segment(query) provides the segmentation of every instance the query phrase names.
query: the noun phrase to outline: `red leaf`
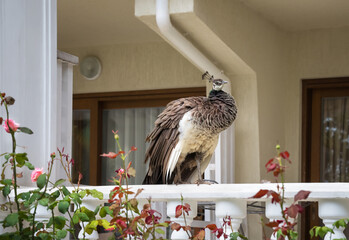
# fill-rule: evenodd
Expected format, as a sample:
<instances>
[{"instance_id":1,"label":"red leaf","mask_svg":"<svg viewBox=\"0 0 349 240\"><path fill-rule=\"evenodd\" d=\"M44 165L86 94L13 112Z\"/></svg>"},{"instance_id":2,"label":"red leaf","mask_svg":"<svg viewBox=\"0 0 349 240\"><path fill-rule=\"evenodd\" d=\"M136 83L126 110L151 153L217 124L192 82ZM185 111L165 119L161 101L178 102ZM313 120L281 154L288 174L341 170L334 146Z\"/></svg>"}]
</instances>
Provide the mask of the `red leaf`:
<instances>
[{"instance_id":1,"label":"red leaf","mask_svg":"<svg viewBox=\"0 0 349 240\"><path fill-rule=\"evenodd\" d=\"M175 217L177 218L182 215L182 208L183 206L182 205L178 205L176 208Z\"/></svg>"},{"instance_id":2,"label":"red leaf","mask_svg":"<svg viewBox=\"0 0 349 240\"><path fill-rule=\"evenodd\" d=\"M298 207L293 204L291 206L287 208L287 215L292 218L296 218L298 213Z\"/></svg>"},{"instance_id":3,"label":"red leaf","mask_svg":"<svg viewBox=\"0 0 349 240\"><path fill-rule=\"evenodd\" d=\"M272 164L268 165L267 170L267 172L274 171L278 165L279 164L271 163Z\"/></svg>"},{"instance_id":4,"label":"red leaf","mask_svg":"<svg viewBox=\"0 0 349 240\"><path fill-rule=\"evenodd\" d=\"M189 216L189 211L191 211L190 205L187 203L185 203L183 207L183 209Z\"/></svg>"},{"instance_id":5,"label":"red leaf","mask_svg":"<svg viewBox=\"0 0 349 240\"><path fill-rule=\"evenodd\" d=\"M194 240L197 240L195 239L200 240L204 240L205 238L205 230L200 230L198 234L194 237Z\"/></svg>"},{"instance_id":6,"label":"red leaf","mask_svg":"<svg viewBox=\"0 0 349 240\"><path fill-rule=\"evenodd\" d=\"M212 231L217 229L217 228L216 224L210 224L205 227Z\"/></svg>"},{"instance_id":7,"label":"red leaf","mask_svg":"<svg viewBox=\"0 0 349 240\"><path fill-rule=\"evenodd\" d=\"M283 151L285 152L281 152L280 155L282 158L288 160L290 155L288 151Z\"/></svg>"},{"instance_id":8,"label":"red leaf","mask_svg":"<svg viewBox=\"0 0 349 240\"><path fill-rule=\"evenodd\" d=\"M277 203L281 201L281 197L280 194L279 194L274 191L270 191L270 195L272 196L272 203L276 202Z\"/></svg>"},{"instance_id":9,"label":"red leaf","mask_svg":"<svg viewBox=\"0 0 349 240\"><path fill-rule=\"evenodd\" d=\"M304 208L300 205L299 204L295 204L295 205L298 209L298 213L300 213L300 214L304 212Z\"/></svg>"},{"instance_id":10,"label":"red leaf","mask_svg":"<svg viewBox=\"0 0 349 240\"><path fill-rule=\"evenodd\" d=\"M271 163L275 160L273 159L275 158L271 159L265 164L265 168L266 167L271 164L273 164Z\"/></svg>"},{"instance_id":11,"label":"red leaf","mask_svg":"<svg viewBox=\"0 0 349 240\"><path fill-rule=\"evenodd\" d=\"M99 156L111 158L112 159L116 158L119 154L117 154L113 152L109 152L108 154L104 153Z\"/></svg>"},{"instance_id":12,"label":"red leaf","mask_svg":"<svg viewBox=\"0 0 349 240\"><path fill-rule=\"evenodd\" d=\"M264 224L267 226L271 228L274 228L279 226L280 222L280 220L276 220L278 221L274 221Z\"/></svg>"},{"instance_id":13,"label":"red leaf","mask_svg":"<svg viewBox=\"0 0 349 240\"><path fill-rule=\"evenodd\" d=\"M2 125L3 119L4 118L0 117L0 125Z\"/></svg>"},{"instance_id":14,"label":"red leaf","mask_svg":"<svg viewBox=\"0 0 349 240\"><path fill-rule=\"evenodd\" d=\"M267 194L269 191L270 190L264 190L262 189L258 191L254 196L250 197L251 198L260 198Z\"/></svg>"},{"instance_id":15,"label":"red leaf","mask_svg":"<svg viewBox=\"0 0 349 240\"><path fill-rule=\"evenodd\" d=\"M137 151L137 147L133 146L131 147L131 151Z\"/></svg>"},{"instance_id":16,"label":"red leaf","mask_svg":"<svg viewBox=\"0 0 349 240\"><path fill-rule=\"evenodd\" d=\"M309 191L300 190L294 197L294 201L297 202L295 201L303 200L307 199L309 195L311 192Z\"/></svg>"},{"instance_id":17,"label":"red leaf","mask_svg":"<svg viewBox=\"0 0 349 240\"><path fill-rule=\"evenodd\" d=\"M179 231L181 229L181 225L177 223L172 223L171 225L171 229L174 230Z\"/></svg>"}]
</instances>

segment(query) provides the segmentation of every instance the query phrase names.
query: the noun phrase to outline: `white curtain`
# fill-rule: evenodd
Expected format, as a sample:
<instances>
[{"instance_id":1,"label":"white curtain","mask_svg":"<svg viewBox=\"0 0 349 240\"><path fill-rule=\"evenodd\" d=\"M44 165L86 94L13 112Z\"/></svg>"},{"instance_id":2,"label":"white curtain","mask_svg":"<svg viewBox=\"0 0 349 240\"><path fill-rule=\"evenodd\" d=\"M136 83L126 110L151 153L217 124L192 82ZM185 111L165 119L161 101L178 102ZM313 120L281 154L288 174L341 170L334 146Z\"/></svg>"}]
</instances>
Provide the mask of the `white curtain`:
<instances>
[{"instance_id":1,"label":"white curtain","mask_svg":"<svg viewBox=\"0 0 349 240\"><path fill-rule=\"evenodd\" d=\"M349 182L349 106L349 97L336 97L334 98L323 98L322 105L322 136L321 159L321 180L325 182Z\"/></svg>"},{"instance_id":2,"label":"white curtain","mask_svg":"<svg viewBox=\"0 0 349 240\"><path fill-rule=\"evenodd\" d=\"M164 108L162 107L158 107L154 108L143 108L121 109L109 109L103 111L103 121L102 144L102 153L115 152L119 152L112 130L118 130L120 145L126 153L130 150L132 146L137 147L137 151L131 153L126 160L126 167L130 160L132 161L132 165L136 170L136 178L131 177L129 184L141 184L145 176L147 167L144 163L144 157L146 149L149 145L144 142L146 137L154 127L154 123L157 117ZM101 182L102 185L108 185L113 184L110 180L116 175L115 170L119 169L122 165L122 161L119 157L115 159L102 158L101 169L102 167Z\"/></svg>"}]
</instances>

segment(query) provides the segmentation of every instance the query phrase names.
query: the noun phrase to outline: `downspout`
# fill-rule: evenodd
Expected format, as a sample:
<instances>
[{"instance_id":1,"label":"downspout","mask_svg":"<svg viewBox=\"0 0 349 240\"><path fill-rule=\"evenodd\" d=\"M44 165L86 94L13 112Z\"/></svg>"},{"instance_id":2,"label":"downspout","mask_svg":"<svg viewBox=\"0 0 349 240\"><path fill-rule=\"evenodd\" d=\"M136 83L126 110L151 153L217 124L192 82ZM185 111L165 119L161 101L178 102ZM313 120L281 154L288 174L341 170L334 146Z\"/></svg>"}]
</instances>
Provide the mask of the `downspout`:
<instances>
[{"instance_id":1,"label":"downspout","mask_svg":"<svg viewBox=\"0 0 349 240\"><path fill-rule=\"evenodd\" d=\"M163 36L171 43L189 60L203 73L207 71L216 78L220 78L228 82L225 90L230 93L231 91L230 83L231 83L230 79L205 56L188 40L179 33L171 23L169 12L169 0L156 0L156 21L159 29ZM234 124L221 134L215 153L215 159L221 159L221 161L216 161L215 166L215 179L222 183L227 183L234 182L235 159L234 158L235 137ZM224 180L221 173L225 171L226 178ZM231 172L228 171L229 167L231 167ZM211 168L209 164L208 169ZM224 165L223 169L221 165Z\"/></svg>"},{"instance_id":2,"label":"downspout","mask_svg":"<svg viewBox=\"0 0 349 240\"><path fill-rule=\"evenodd\" d=\"M219 69L205 56L189 41L180 33L174 27L171 22L169 12L169 0L156 0L156 19L157 25L165 38L175 46L176 46L178 50L198 68L203 72L201 73L208 71L210 75L212 75L216 78L220 78L229 82L230 86L230 79L221 72L223 71ZM230 93L230 87L229 90Z\"/></svg>"}]
</instances>

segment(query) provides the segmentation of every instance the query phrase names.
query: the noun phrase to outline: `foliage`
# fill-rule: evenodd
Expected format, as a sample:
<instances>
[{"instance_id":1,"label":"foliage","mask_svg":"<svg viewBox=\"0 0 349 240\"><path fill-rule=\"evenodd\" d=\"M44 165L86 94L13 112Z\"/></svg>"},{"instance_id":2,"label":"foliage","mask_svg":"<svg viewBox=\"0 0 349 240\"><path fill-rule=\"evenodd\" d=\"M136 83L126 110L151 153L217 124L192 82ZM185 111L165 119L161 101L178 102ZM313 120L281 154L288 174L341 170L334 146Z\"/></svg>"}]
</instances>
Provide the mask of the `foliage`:
<instances>
[{"instance_id":1,"label":"foliage","mask_svg":"<svg viewBox=\"0 0 349 240\"><path fill-rule=\"evenodd\" d=\"M118 153L110 152L107 154L102 154L101 156L113 159L120 157L124 166L116 171L116 177L112 179L116 186L111 190L108 202L111 206L107 207L102 207L99 213L103 219L107 214L112 218L110 222L110 226L107 230L115 233L112 238L118 235L118 239L163 239L162 237L157 238L158 235L162 235L166 232L162 229L169 226L169 222L160 223L161 215L158 211L151 208L151 202L149 198L147 205L140 206L137 197L144 189L139 189L135 192L128 186L129 178L134 177L136 173L135 169L132 166L131 160L126 167L126 159L130 153L136 151L137 147L133 147L126 153L122 149L119 142L119 136L116 131L113 131L118 148ZM98 225L102 226L106 224L105 220L94 220L87 225L85 229L89 232L93 230L96 230Z\"/></svg>"},{"instance_id":2,"label":"foliage","mask_svg":"<svg viewBox=\"0 0 349 240\"><path fill-rule=\"evenodd\" d=\"M4 229L9 228L7 233L0 234L0 239L41 239L45 240L65 238L70 231L75 238L74 225L80 223L83 225L95 220L98 211L93 211L82 206L82 202L85 197L90 196L93 198L103 199L103 194L94 189L82 189L79 187L82 177L81 173L76 187L72 182L71 173L70 169L73 161L63 149L51 154L46 173L42 168L35 168L30 162L26 152L17 152L16 133L33 134L32 130L26 127L22 127L10 118L8 107L15 103L15 99L9 96L4 93L0 93L1 101L1 106L4 106L6 114L6 119L0 118L0 125L4 124L4 130L9 133L12 141L12 151L1 154L0 156L4 158L1 175L0 186L3 197L8 200L1 205L1 210L10 212L1 222ZM68 182L74 187L71 192L64 184L66 179L60 179L51 183L51 174L54 167L57 163L62 165L67 177ZM36 187L28 191L20 191L18 183L18 179L23 177L25 173L25 169L33 170L31 176L31 180L36 183ZM37 221L38 209L51 213L51 217L45 221ZM70 206L74 208L74 213L69 210ZM104 223L105 228L109 226L105 221ZM56 211L62 215L55 215ZM5 170L10 169L10 173Z\"/></svg>"},{"instance_id":3,"label":"foliage","mask_svg":"<svg viewBox=\"0 0 349 240\"><path fill-rule=\"evenodd\" d=\"M294 240L298 238L298 234L295 228L297 221L297 216L303 212L303 207L297 202L307 199L310 193L311 192L302 190L297 193L294 197L293 201L291 205L287 207L285 205L285 185L284 187L285 180L284 176L285 170L285 162L291 163L289 156L291 155L286 151L280 153L280 145L277 145L276 148L277 152L277 156L271 159L267 162L265 166L268 172L272 172L275 178L277 183L280 177L281 181L281 186L277 184L277 191L262 189L253 196L251 198L271 197L271 202L279 205L282 217L282 220L274 220L263 225L272 228L274 236L279 240L286 240L284 239ZM267 239L265 235L263 239Z\"/></svg>"}]
</instances>

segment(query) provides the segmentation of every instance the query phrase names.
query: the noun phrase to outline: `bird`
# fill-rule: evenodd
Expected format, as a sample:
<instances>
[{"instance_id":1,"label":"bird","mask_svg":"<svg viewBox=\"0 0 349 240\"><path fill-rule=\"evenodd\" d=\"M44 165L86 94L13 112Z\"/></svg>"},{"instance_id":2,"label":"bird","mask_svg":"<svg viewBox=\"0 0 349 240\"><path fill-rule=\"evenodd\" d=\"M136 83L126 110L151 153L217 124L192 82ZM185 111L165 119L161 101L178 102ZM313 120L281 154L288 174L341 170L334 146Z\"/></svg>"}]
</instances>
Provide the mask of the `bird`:
<instances>
[{"instance_id":1,"label":"bird","mask_svg":"<svg viewBox=\"0 0 349 240\"><path fill-rule=\"evenodd\" d=\"M145 163L149 162L148 170L144 179L143 184L174 184L195 183L199 184L208 183L202 178L202 174L208 165L218 143L219 133L228 128L235 121L237 114L237 108L235 100L231 95L222 90L227 81L220 79L215 79L206 72L202 75L202 79L207 78L212 84L212 89L207 97L201 96L182 98L169 102L166 107L158 116L154 128L145 140L150 143L145 155Z\"/></svg>"}]
</instances>

